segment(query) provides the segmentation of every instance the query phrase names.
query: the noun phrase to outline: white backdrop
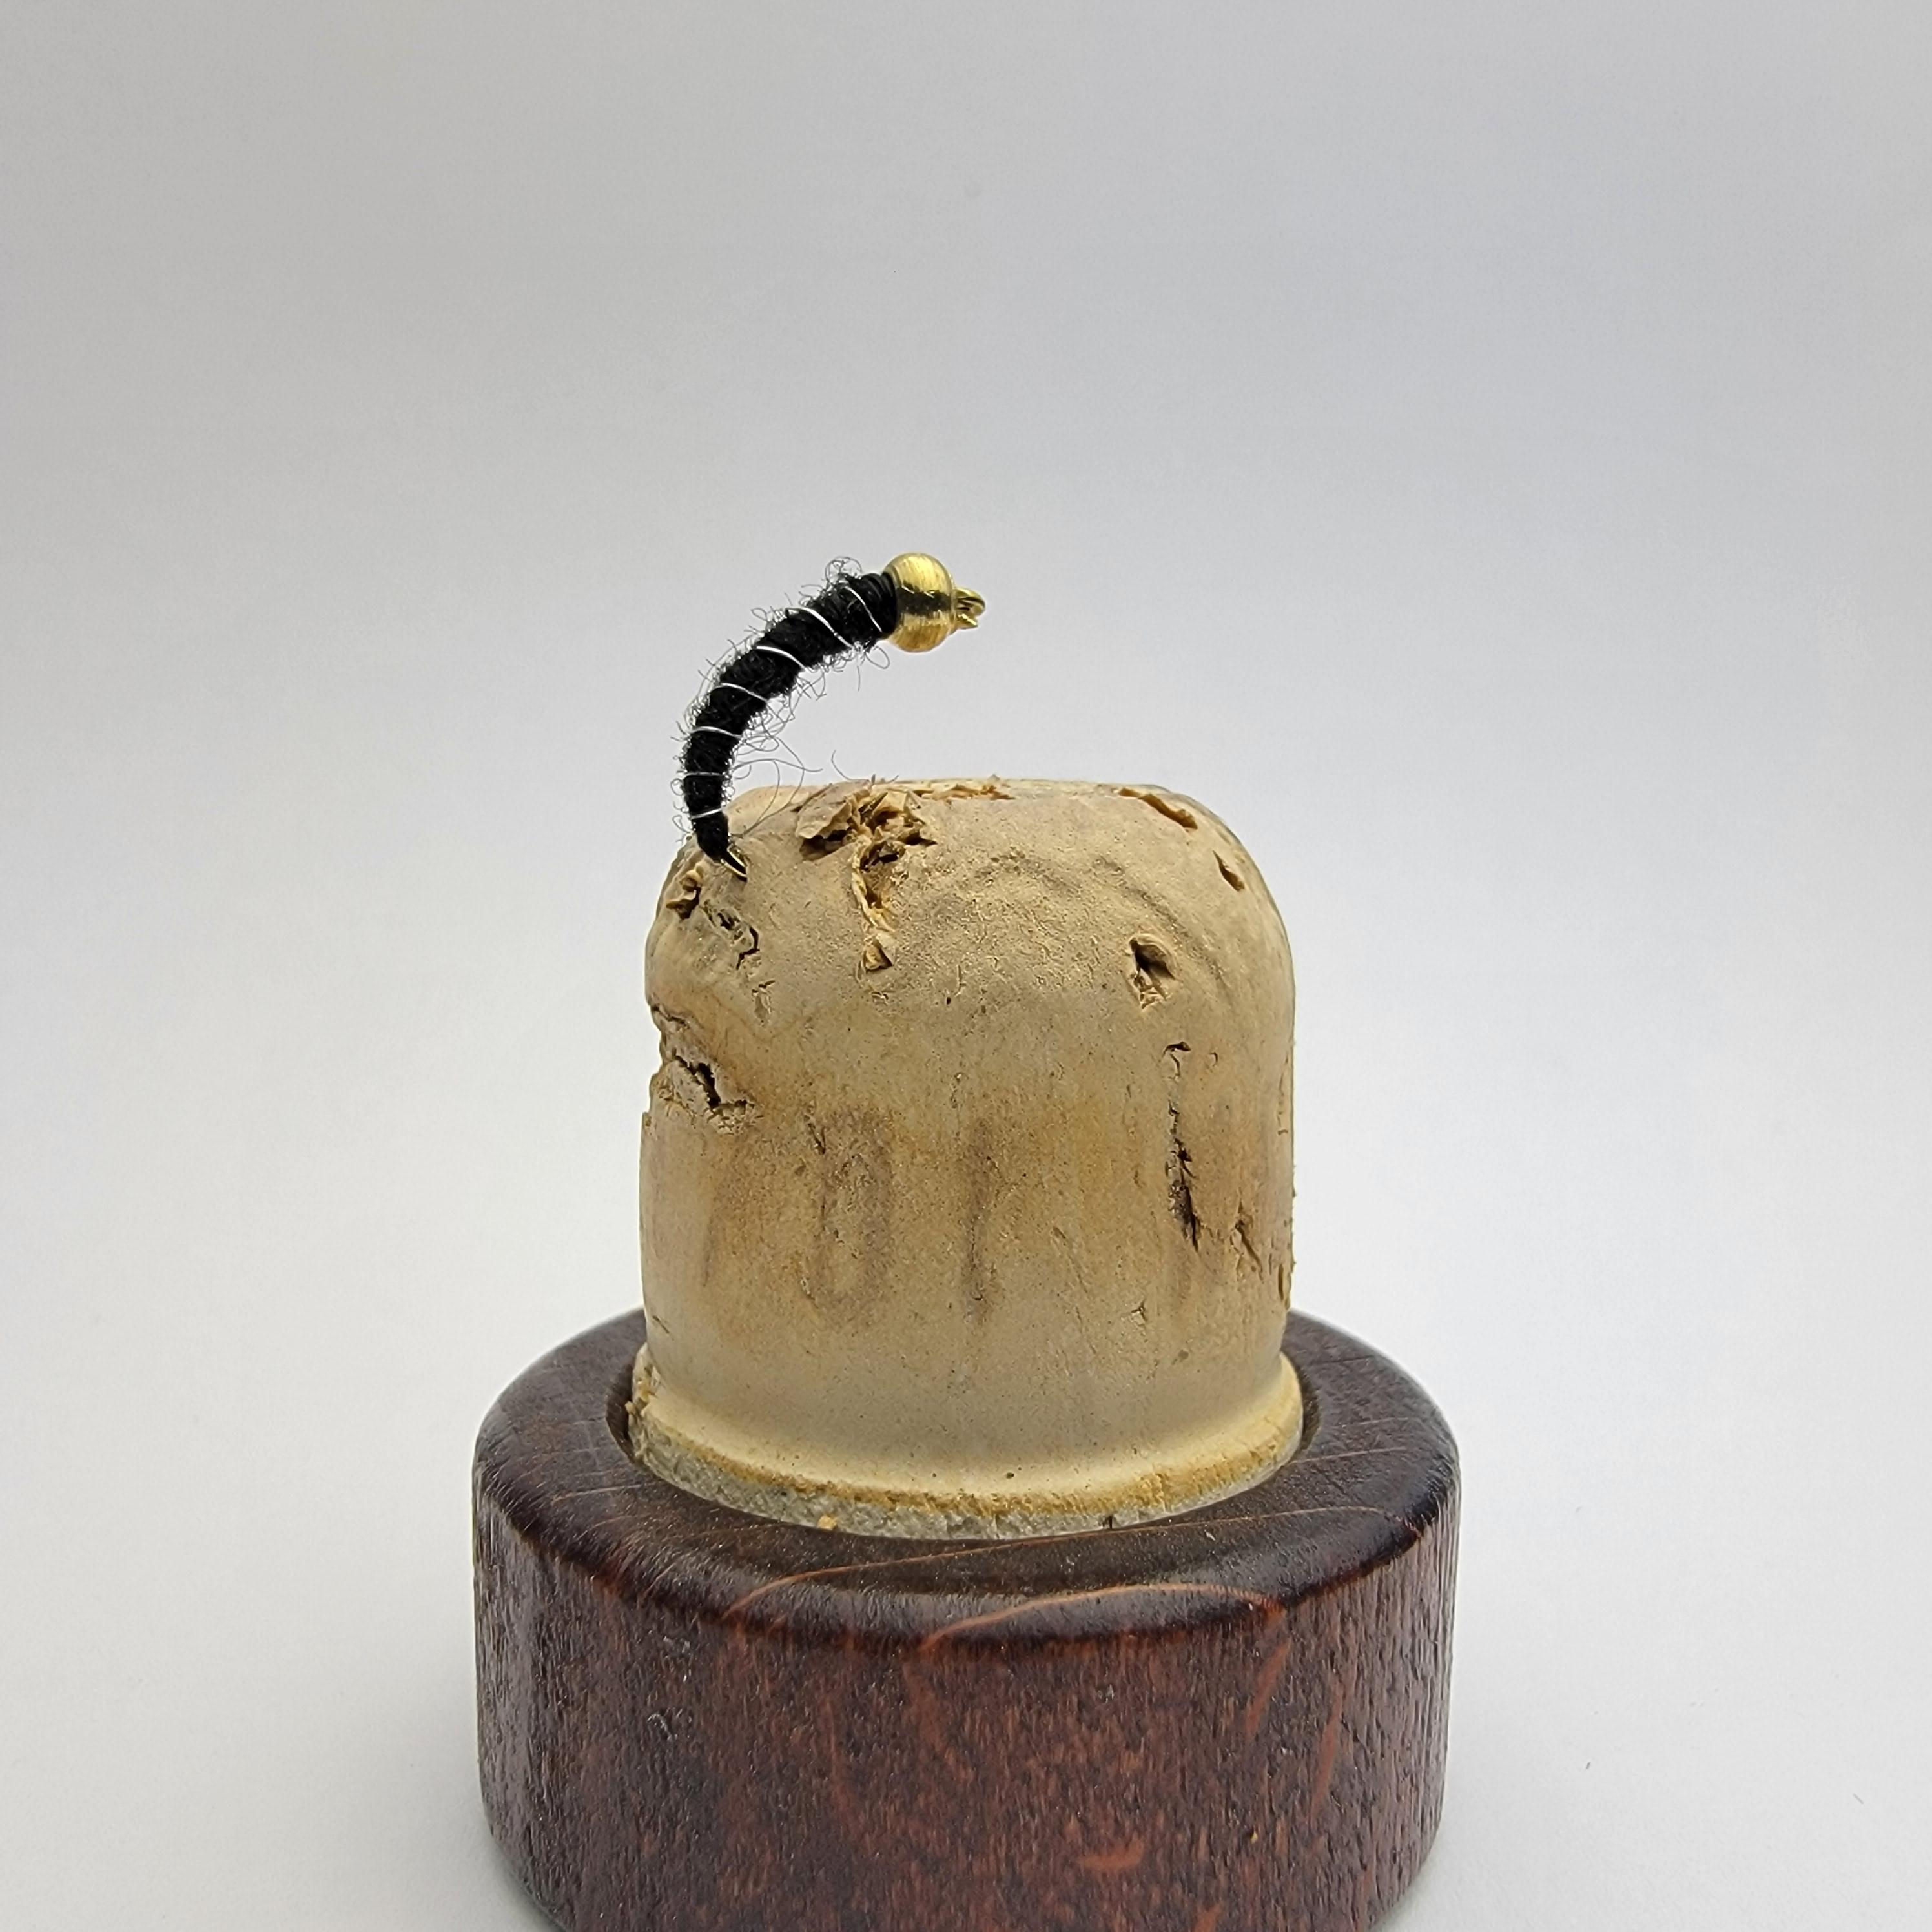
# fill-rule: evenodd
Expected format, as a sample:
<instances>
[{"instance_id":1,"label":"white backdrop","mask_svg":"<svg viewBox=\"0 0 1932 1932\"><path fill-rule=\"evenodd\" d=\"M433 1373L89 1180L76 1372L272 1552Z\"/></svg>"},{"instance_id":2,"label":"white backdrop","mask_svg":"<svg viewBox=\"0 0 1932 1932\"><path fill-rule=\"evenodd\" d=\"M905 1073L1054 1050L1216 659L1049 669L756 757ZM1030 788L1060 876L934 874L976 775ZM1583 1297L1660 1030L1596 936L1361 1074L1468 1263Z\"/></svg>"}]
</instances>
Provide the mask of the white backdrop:
<instances>
[{"instance_id":1,"label":"white backdrop","mask_svg":"<svg viewBox=\"0 0 1932 1932\"><path fill-rule=\"evenodd\" d=\"M1932 15L1910 0L1245 5L112 4L0 4L0 1081L1 1918L34 1928L530 1927L481 1825L471 1737L466 1465L482 1411L528 1360L635 1298L634 1137L654 1046L638 992L639 945L673 839L674 730L712 654L836 555L933 549L991 600L985 627L930 658L842 677L788 734L806 772L1000 772L1157 781L1205 798L1244 835L1286 913L1300 971L1299 1306L1370 1336L1426 1382L1460 1433L1468 1488L1448 1814L1400 1930L1904 1926L1931 1894L1927 1619L1932 938Z\"/></svg>"}]
</instances>

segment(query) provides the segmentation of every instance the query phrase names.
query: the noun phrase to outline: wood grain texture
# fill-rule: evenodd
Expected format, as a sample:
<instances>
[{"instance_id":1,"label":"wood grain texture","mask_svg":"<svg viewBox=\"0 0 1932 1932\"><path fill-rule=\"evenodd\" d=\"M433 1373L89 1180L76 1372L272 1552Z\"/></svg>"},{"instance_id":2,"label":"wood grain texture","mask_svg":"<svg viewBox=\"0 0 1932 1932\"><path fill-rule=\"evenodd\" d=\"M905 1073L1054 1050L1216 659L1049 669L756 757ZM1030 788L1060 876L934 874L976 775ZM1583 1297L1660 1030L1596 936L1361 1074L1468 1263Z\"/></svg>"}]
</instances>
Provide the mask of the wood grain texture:
<instances>
[{"instance_id":1,"label":"wood grain texture","mask_svg":"<svg viewBox=\"0 0 1932 1932\"><path fill-rule=\"evenodd\" d=\"M1330 1932L1372 1924L1414 1876L1436 1827L1444 1767L1457 1492L1456 1450L1442 1418L1416 1384L1364 1344L1298 1314L1286 1338L1310 1411L1305 1448L1264 1484L1219 1504L1160 1523L999 1544L890 1542L764 1522L692 1497L636 1467L622 1446L622 1403L644 1324L635 1314L602 1325L548 1355L508 1389L483 1426L475 1468L478 1697L482 1790L494 1834L536 1900L572 1932Z\"/></svg>"}]
</instances>

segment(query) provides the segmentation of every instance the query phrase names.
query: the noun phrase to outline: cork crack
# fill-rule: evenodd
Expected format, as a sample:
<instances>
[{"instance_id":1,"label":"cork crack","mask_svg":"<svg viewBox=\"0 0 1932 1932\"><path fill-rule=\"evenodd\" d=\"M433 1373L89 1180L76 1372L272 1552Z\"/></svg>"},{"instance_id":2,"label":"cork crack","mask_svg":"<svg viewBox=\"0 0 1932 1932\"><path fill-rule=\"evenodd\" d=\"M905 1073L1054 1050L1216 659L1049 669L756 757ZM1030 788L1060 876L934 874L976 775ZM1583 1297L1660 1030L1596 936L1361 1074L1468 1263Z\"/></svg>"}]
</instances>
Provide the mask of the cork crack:
<instances>
[{"instance_id":1,"label":"cork crack","mask_svg":"<svg viewBox=\"0 0 1932 1932\"><path fill-rule=\"evenodd\" d=\"M1245 1210L1234 1220L1233 1232L1249 1263L1258 1270L1263 1268L1262 1258L1255 1245Z\"/></svg>"},{"instance_id":2,"label":"cork crack","mask_svg":"<svg viewBox=\"0 0 1932 1932\"><path fill-rule=\"evenodd\" d=\"M1136 787L1117 787L1118 795L1144 802L1164 817L1189 831L1196 830L1198 822L1195 814L1181 803L1150 789Z\"/></svg>"},{"instance_id":3,"label":"cork crack","mask_svg":"<svg viewBox=\"0 0 1932 1932\"><path fill-rule=\"evenodd\" d=\"M760 949L760 938L757 928L728 906L718 905L705 907L706 916L734 950L736 965L741 968L758 957Z\"/></svg>"},{"instance_id":4,"label":"cork crack","mask_svg":"<svg viewBox=\"0 0 1932 1932\"><path fill-rule=\"evenodd\" d=\"M1170 1206L1191 1245L1198 1249L1202 1226L1194 1198L1191 1155L1180 1132L1178 1097L1170 1100L1168 1108L1169 1144L1168 1171Z\"/></svg>"},{"instance_id":5,"label":"cork crack","mask_svg":"<svg viewBox=\"0 0 1932 1932\"><path fill-rule=\"evenodd\" d=\"M1180 1084L1186 1055L1192 1050L1186 1041L1174 1041L1162 1050L1168 1066L1171 1084L1167 1107L1168 1147L1166 1166L1170 1207L1191 1245L1198 1250L1202 1226L1195 1198L1192 1156L1180 1130Z\"/></svg>"},{"instance_id":6,"label":"cork crack","mask_svg":"<svg viewBox=\"0 0 1932 1932\"><path fill-rule=\"evenodd\" d=\"M884 970L893 964L895 939L889 905L895 870L911 847L934 844L934 834L916 809L916 794L903 787L865 787L844 796L830 812L800 818L800 838L805 851L815 856L844 849L850 866L851 890L867 933L861 952L861 966L868 972Z\"/></svg>"},{"instance_id":7,"label":"cork crack","mask_svg":"<svg viewBox=\"0 0 1932 1932\"><path fill-rule=\"evenodd\" d=\"M1177 977L1169 952L1160 941L1148 936L1136 935L1130 940L1130 974L1140 1004L1144 1009L1151 1006L1167 998Z\"/></svg>"},{"instance_id":8,"label":"cork crack","mask_svg":"<svg viewBox=\"0 0 1932 1932\"><path fill-rule=\"evenodd\" d=\"M716 1070L709 1062L674 1048L667 1048L662 1072L668 1097L688 1112L728 1132L742 1124L754 1109L749 1098L728 1094L721 1085Z\"/></svg>"}]
</instances>

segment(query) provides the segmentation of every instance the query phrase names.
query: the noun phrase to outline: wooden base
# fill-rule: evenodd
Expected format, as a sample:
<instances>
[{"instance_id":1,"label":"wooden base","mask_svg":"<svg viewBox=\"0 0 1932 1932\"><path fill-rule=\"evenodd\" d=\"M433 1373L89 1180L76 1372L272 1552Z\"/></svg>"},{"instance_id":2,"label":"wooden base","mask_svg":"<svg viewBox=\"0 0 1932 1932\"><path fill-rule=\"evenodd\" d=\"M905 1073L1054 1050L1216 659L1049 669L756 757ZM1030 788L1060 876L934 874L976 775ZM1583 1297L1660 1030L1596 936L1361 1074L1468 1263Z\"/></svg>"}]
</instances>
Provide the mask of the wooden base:
<instances>
[{"instance_id":1,"label":"wooden base","mask_svg":"<svg viewBox=\"0 0 1932 1932\"><path fill-rule=\"evenodd\" d=\"M1457 1500L1456 1450L1442 1418L1416 1384L1364 1345L1298 1314L1286 1337L1308 1404L1304 1449L1264 1484L1220 1504L1159 1523L1004 1543L933 1544L863 1538L764 1521L691 1496L637 1467L625 1450L623 1403L644 1322L634 1314L594 1328L538 1363L506 1391L483 1426L475 1470L480 1762L494 1834L536 1900L570 1932L1327 1932L1372 1924L1414 1877L1438 1822L1444 1774Z\"/></svg>"}]
</instances>

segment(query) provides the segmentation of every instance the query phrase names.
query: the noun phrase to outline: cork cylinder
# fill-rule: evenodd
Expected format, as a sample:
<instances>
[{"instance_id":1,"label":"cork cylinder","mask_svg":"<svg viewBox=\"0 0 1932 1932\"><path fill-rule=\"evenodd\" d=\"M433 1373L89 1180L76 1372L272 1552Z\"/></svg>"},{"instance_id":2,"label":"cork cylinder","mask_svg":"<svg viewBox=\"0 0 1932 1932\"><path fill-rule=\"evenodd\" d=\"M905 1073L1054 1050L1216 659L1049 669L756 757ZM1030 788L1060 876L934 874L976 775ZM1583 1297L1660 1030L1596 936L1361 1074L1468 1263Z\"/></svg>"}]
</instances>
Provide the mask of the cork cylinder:
<instances>
[{"instance_id":1,"label":"cork cylinder","mask_svg":"<svg viewBox=\"0 0 1932 1932\"><path fill-rule=\"evenodd\" d=\"M671 868L646 946L646 991L662 1046L643 1135L640 1196L646 1342L628 1412L633 1453L674 1485L763 1516L878 1535L1000 1538L1123 1525L1195 1508L1262 1481L1293 1453L1302 1428L1300 1389L1281 1346L1290 1294L1293 980L1282 922L1252 860L1224 825L1194 802L1146 786L992 780L862 784L744 794L730 809L744 877L686 847Z\"/></svg>"}]
</instances>

